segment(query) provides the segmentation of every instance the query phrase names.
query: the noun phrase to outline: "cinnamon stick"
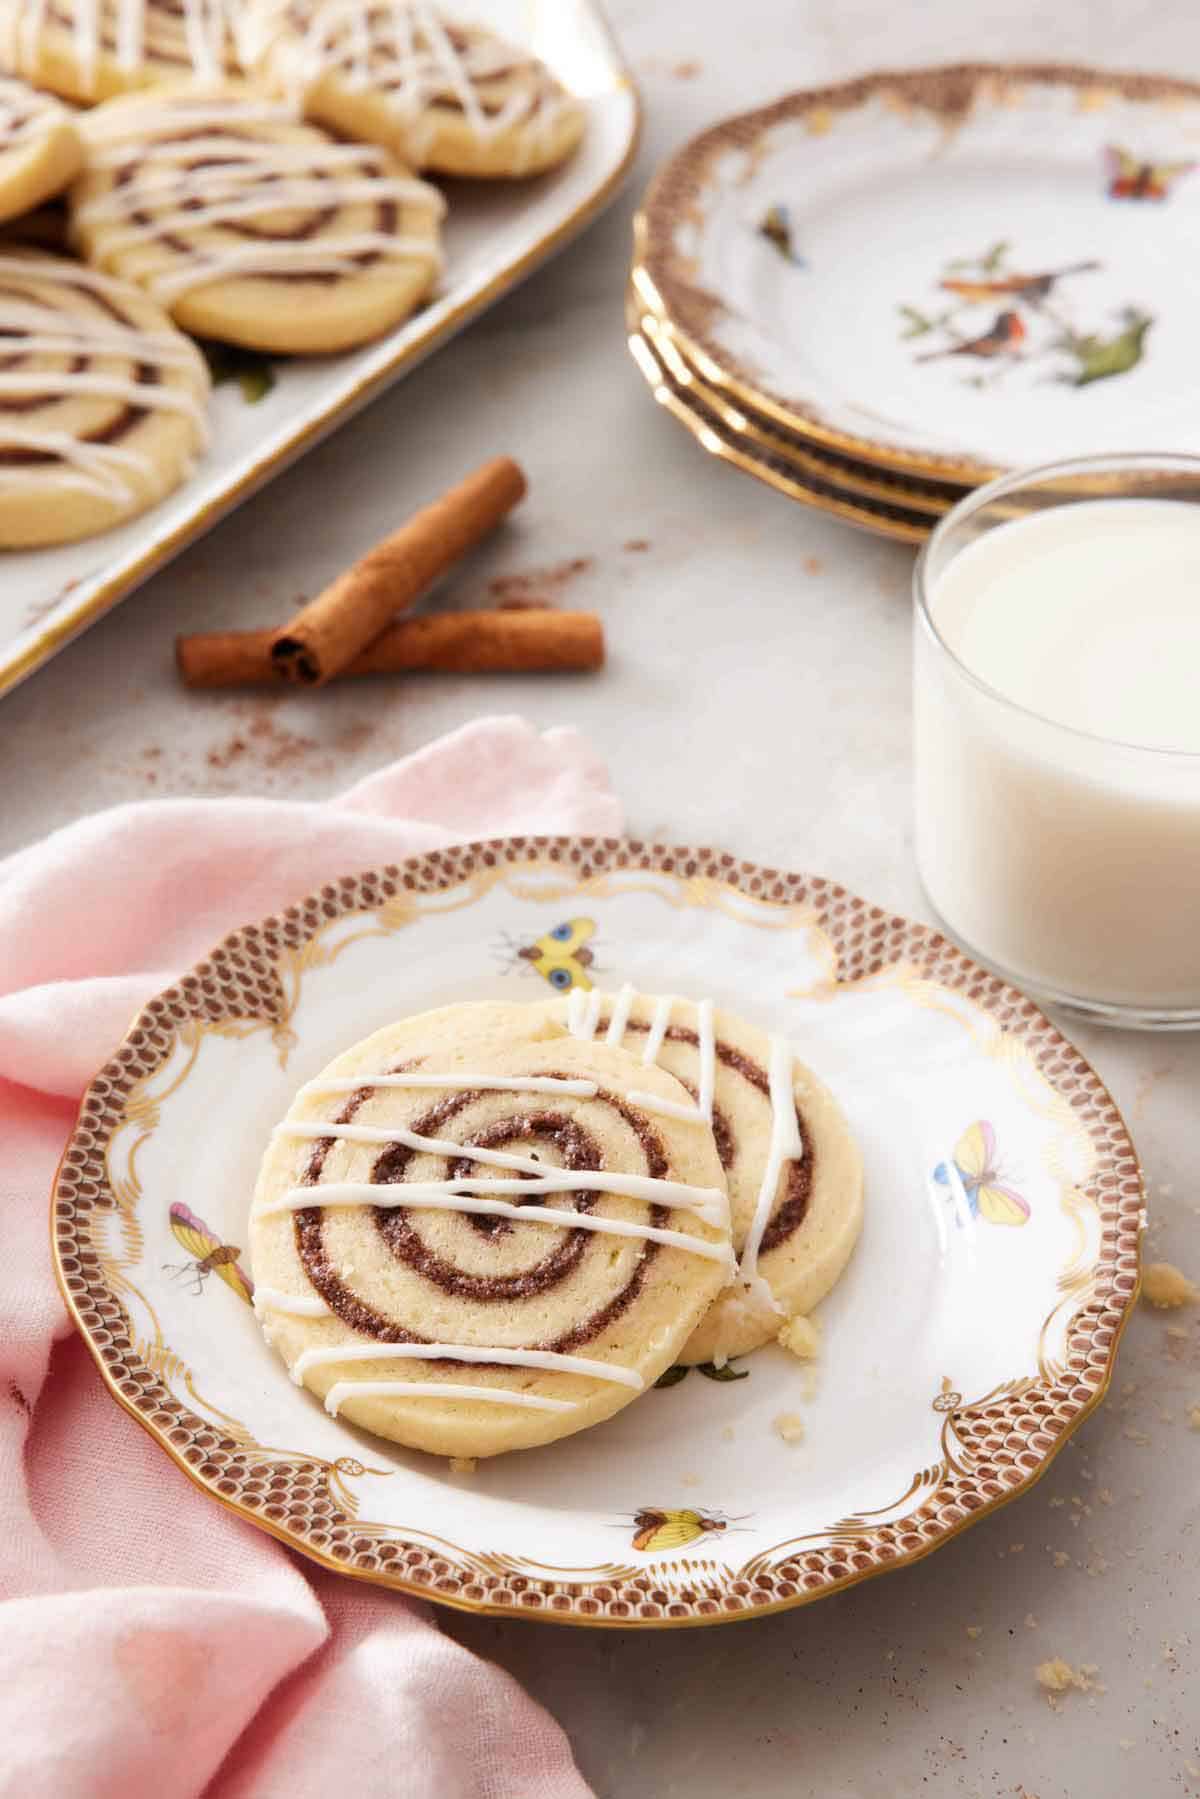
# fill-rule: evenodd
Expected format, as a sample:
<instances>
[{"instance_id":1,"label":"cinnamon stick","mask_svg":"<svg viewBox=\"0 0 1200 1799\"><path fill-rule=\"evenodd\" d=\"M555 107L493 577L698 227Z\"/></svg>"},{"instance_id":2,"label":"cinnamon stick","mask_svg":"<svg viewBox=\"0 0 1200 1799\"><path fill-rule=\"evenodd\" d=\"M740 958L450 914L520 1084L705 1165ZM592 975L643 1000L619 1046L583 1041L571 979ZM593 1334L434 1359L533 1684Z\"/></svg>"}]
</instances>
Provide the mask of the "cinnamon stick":
<instances>
[{"instance_id":1,"label":"cinnamon stick","mask_svg":"<svg viewBox=\"0 0 1200 1799\"><path fill-rule=\"evenodd\" d=\"M604 664L604 640L601 622L597 614L564 611L502 610L428 615L394 622L340 672L349 676L434 670L459 673L593 670ZM194 688L223 688L282 683L272 652L278 633L263 630L180 636L176 642L177 667L185 685Z\"/></svg>"},{"instance_id":2,"label":"cinnamon stick","mask_svg":"<svg viewBox=\"0 0 1200 1799\"><path fill-rule=\"evenodd\" d=\"M462 556L498 524L526 493L525 475L514 460L502 456L484 464L378 544L272 636L270 656L280 675L287 680L317 687L347 668L367 645L424 592L434 578Z\"/></svg>"}]
</instances>

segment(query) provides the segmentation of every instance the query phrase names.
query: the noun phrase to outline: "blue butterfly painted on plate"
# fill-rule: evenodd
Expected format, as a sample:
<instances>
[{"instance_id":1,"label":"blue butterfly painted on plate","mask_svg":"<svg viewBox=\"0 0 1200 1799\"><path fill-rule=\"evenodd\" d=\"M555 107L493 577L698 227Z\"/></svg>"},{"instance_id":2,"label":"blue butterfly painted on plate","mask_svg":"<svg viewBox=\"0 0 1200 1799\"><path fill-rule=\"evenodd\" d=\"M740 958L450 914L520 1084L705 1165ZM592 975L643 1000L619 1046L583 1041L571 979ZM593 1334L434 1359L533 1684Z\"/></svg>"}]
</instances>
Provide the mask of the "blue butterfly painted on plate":
<instances>
[{"instance_id":1,"label":"blue butterfly painted on plate","mask_svg":"<svg viewBox=\"0 0 1200 1799\"><path fill-rule=\"evenodd\" d=\"M955 1149L952 1163L940 1162L932 1173L934 1181L952 1192L960 1183L972 1216L993 1224L1014 1227L1024 1225L1030 1217L1030 1207L1027 1201L1010 1187L1001 1184L997 1172L995 1134L991 1123L977 1120L963 1133Z\"/></svg>"}]
</instances>

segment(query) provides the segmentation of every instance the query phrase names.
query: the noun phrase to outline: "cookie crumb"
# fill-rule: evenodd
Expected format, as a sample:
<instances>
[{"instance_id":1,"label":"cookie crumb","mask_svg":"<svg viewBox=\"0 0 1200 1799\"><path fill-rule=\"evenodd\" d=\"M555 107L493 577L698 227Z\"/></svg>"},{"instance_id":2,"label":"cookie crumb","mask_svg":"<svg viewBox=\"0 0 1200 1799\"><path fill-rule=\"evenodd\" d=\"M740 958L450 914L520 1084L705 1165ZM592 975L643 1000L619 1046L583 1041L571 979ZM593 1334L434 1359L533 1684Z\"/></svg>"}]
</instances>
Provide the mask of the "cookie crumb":
<instances>
[{"instance_id":1,"label":"cookie crumb","mask_svg":"<svg viewBox=\"0 0 1200 1799\"><path fill-rule=\"evenodd\" d=\"M692 80L699 76L702 72L703 65L699 60L692 58L677 62L672 69L673 76L679 80Z\"/></svg>"},{"instance_id":2,"label":"cookie crumb","mask_svg":"<svg viewBox=\"0 0 1200 1799\"><path fill-rule=\"evenodd\" d=\"M1056 1551L1053 1557L1054 1567L1061 1568L1069 1565L1071 1559L1069 1553L1064 1551Z\"/></svg>"},{"instance_id":3,"label":"cookie crumb","mask_svg":"<svg viewBox=\"0 0 1200 1799\"><path fill-rule=\"evenodd\" d=\"M797 1413L780 1413L773 1419L773 1427L777 1435L786 1443L793 1444L801 1442L805 1436L803 1419Z\"/></svg>"},{"instance_id":4,"label":"cookie crumb","mask_svg":"<svg viewBox=\"0 0 1200 1799\"><path fill-rule=\"evenodd\" d=\"M701 1478L698 1474L691 1472L685 1472L681 1477L681 1485L688 1488L693 1488L698 1487L701 1483Z\"/></svg>"},{"instance_id":5,"label":"cookie crumb","mask_svg":"<svg viewBox=\"0 0 1200 1799\"><path fill-rule=\"evenodd\" d=\"M1142 1300L1156 1309L1174 1310L1195 1302L1200 1296L1200 1292L1189 1278L1175 1265L1167 1262L1157 1262L1148 1265L1144 1270L1142 1288Z\"/></svg>"},{"instance_id":6,"label":"cookie crumb","mask_svg":"<svg viewBox=\"0 0 1200 1799\"><path fill-rule=\"evenodd\" d=\"M977 1625L969 1625L965 1627L965 1633L970 1640L977 1640L982 1634L982 1627Z\"/></svg>"},{"instance_id":7,"label":"cookie crumb","mask_svg":"<svg viewBox=\"0 0 1200 1799\"><path fill-rule=\"evenodd\" d=\"M1049 1695L1057 1695L1073 1689L1087 1693L1101 1690L1092 1678L1098 1671L1097 1664L1081 1664L1080 1669L1075 1669L1062 1657L1052 1657L1038 1664L1035 1669L1035 1678L1039 1686Z\"/></svg>"},{"instance_id":8,"label":"cookie crumb","mask_svg":"<svg viewBox=\"0 0 1200 1799\"><path fill-rule=\"evenodd\" d=\"M477 1468L477 1458L471 1457L453 1457L448 1459L451 1473L465 1475L473 1475Z\"/></svg>"},{"instance_id":9,"label":"cookie crumb","mask_svg":"<svg viewBox=\"0 0 1200 1799\"><path fill-rule=\"evenodd\" d=\"M628 553L645 553L651 549L651 540L644 538L633 538L623 542L623 550Z\"/></svg>"},{"instance_id":10,"label":"cookie crumb","mask_svg":"<svg viewBox=\"0 0 1200 1799\"><path fill-rule=\"evenodd\" d=\"M1023 1620L1025 1628L1034 1629L1038 1628L1038 1619L1032 1612L1028 1612Z\"/></svg>"},{"instance_id":11,"label":"cookie crumb","mask_svg":"<svg viewBox=\"0 0 1200 1799\"><path fill-rule=\"evenodd\" d=\"M815 1359L820 1353L821 1336L820 1329L815 1320L797 1313L786 1322L778 1334L777 1340L782 1347L801 1360Z\"/></svg>"},{"instance_id":12,"label":"cookie crumb","mask_svg":"<svg viewBox=\"0 0 1200 1799\"><path fill-rule=\"evenodd\" d=\"M1200 1406L1193 1406L1189 1412L1189 1426L1191 1430L1200 1432Z\"/></svg>"}]
</instances>

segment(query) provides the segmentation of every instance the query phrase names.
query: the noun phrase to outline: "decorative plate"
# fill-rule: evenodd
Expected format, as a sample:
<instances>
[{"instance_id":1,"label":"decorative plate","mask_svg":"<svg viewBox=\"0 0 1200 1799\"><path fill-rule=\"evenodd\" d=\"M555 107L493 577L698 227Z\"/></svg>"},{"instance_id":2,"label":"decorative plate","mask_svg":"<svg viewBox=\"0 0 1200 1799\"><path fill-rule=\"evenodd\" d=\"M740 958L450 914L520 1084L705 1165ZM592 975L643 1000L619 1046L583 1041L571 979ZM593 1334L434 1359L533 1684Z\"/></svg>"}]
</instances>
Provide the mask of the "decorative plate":
<instances>
[{"instance_id":1,"label":"decorative plate","mask_svg":"<svg viewBox=\"0 0 1200 1799\"><path fill-rule=\"evenodd\" d=\"M875 533L911 543L923 543L938 520L926 510L910 506L898 476L890 487L885 479L870 493L844 483L840 471L803 467L781 448L762 444L748 431L740 430L736 408L713 405L701 398L693 379L676 380L678 353L673 354L670 339L648 319L637 323L635 308L628 308L628 348L657 401L694 436L703 449L797 501Z\"/></svg>"},{"instance_id":2,"label":"decorative plate","mask_svg":"<svg viewBox=\"0 0 1200 1799\"><path fill-rule=\"evenodd\" d=\"M1200 86L1168 78L1055 66L962 66L882 74L785 98L771 107L722 122L688 144L657 174L636 225L635 269L642 298L668 319L703 376L806 436L879 464L975 483L1007 467L1107 450L1186 450L1195 446L1190 384L1194 353L1189 273L1200 264Z\"/></svg>"},{"instance_id":3,"label":"decorative plate","mask_svg":"<svg viewBox=\"0 0 1200 1799\"><path fill-rule=\"evenodd\" d=\"M0 693L19 681L261 485L477 316L569 240L612 198L635 153L639 127L638 96L594 0L472 0L471 17L538 53L586 105L589 121L582 146L562 168L532 182L456 183L445 227L446 270L437 298L386 337L356 352L323 358L229 361L230 381L220 380L211 403L212 446L188 482L156 507L122 528L62 548L0 553Z\"/></svg>"},{"instance_id":4,"label":"decorative plate","mask_svg":"<svg viewBox=\"0 0 1200 1799\"><path fill-rule=\"evenodd\" d=\"M676 338L669 322L638 305L637 290L631 281L629 292L629 318L652 348L674 387L707 413L714 416L732 442L743 442L755 453L768 455L792 466L801 479L814 476L865 498L901 505L911 511L929 514L933 522L966 495L966 485L943 482L856 460L786 428L780 422L704 379Z\"/></svg>"},{"instance_id":5,"label":"decorative plate","mask_svg":"<svg viewBox=\"0 0 1200 1799\"><path fill-rule=\"evenodd\" d=\"M866 904L828 881L756 866L716 852L607 840L520 838L454 849L336 881L277 917L239 931L146 1008L88 1091L57 1176L52 1229L61 1288L110 1390L206 1493L316 1560L362 1578L475 1611L637 1627L712 1623L794 1606L922 1556L1032 1484L1105 1390L1138 1282L1143 1196L1139 1166L1122 1118L1094 1071L1029 1000L973 964L938 934ZM366 1436L291 1383L252 1316L243 1250L249 1201L261 1150L296 1088L345 1045L400 1015L465 997L544 997L553 968L579 985L620 983L712 999L790 1037L840 1099L865 1154L866 1227L849 1271L821 1309L822 1356L804 1365L772 1345L713 1379L698 1371L646 1394L607 1423L548 1447L480 1463L474 1476ZM773 1426L781 1412L801 1415L804 1440L785 1443Z\"/></svg>"}]
</instances>

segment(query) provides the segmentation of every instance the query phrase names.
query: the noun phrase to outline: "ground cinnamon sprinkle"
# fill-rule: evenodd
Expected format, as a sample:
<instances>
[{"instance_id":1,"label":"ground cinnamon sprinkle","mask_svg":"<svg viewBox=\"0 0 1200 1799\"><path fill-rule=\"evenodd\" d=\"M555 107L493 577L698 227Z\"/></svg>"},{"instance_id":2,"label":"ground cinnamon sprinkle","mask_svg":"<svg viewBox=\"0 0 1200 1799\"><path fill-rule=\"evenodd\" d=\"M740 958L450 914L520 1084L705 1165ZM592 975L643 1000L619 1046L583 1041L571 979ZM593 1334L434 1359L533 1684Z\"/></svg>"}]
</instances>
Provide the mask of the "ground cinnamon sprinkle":
<instances>
[{"instance_id":1,"label":"ground cinnamon sprinkle","mask_svg":"<svg viewBox=\"0 0 1200 1799\"><path fill-rule=\"evenodd\" d=\"M570 582L593 567L594 557L576 557L547 567L492 577L488 583L488 595L500 610L545 609L554 607Z\"/></svg>"},{"instance_id":2,"label":"ground cinnamon sprinkle","mask_svg":"<svg viewBox=\"0 0 1200 1799\"><path fill-rule=\"evenodd\" d=\"M644 538L635 538L626 541L622 547L625 552L632 553L641 553L651 550L651 540Z\"/></svg>"}]
</instances>

